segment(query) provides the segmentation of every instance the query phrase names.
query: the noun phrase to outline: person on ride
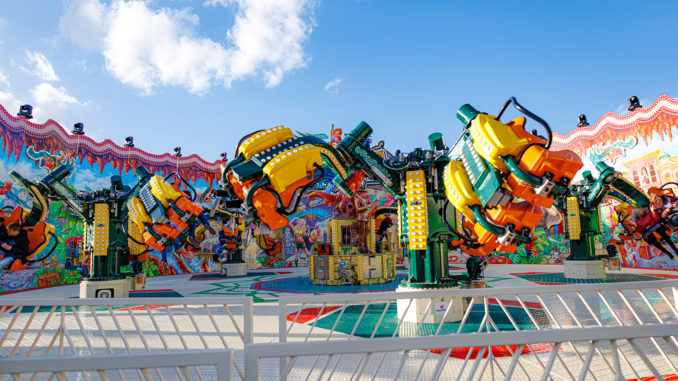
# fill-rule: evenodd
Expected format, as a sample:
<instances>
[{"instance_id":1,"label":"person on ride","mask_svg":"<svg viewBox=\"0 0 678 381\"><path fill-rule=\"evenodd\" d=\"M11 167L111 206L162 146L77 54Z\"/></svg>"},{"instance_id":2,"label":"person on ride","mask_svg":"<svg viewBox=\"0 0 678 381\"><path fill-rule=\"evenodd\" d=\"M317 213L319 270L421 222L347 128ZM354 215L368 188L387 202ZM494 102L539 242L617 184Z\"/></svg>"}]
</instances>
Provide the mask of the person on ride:
<instances>
[{"instance_id":1,"label":"person on ride","mask_svg":"<svg viewBox=\"0 0 678 381\"><path fill-rule=\"evenodd\" d=\"M4 243L8 241L8 237L7 230L4 224L5 224L5 218L0 216L0 243Z\"/></svg>"},{"instance_id":2,"label":"person on ride","mask_svg":"<svg viewBox=\"0 0 678 381\"><path fill-rule=\"evenodd\" d=\"M654 246L666 254L669 258L673 259L674 255L663 246L661 242L664 241L670 246L674 253L678 253L678 250L668 234L667 229L662 223L661 217L647 208L634 207L632 211L630 221L636 226L636 230L643 235L643 239L649 244ZM661 241L657 238L654 233L658 233L661 238Z\"/></svg>"},{"instance_id":3,"label":"person on ride","mask_svg":"<svg viewBox=\"0 0 678 381\"><path fill-rule=\"evenodd\" d=\"M673 208L678 208L678 197L673 196L669 195L665 195L651 194L650 196L652 211L662 218L666 220L672 224L678 227L678 210Z\"/></svg>"},{"instance_id":4,"label":"person on ride","mask_svg":"<svg viewBox=\"0 0 678 381\"><path fill-rule=\"evenodd\" d=\"M22 263L26 263L29 252L29 241L27 232L22 229L20 223L15 222L10 224L7 230L8 237L7 238L8 242L0 244L0 254L3 254L3 258L0 261L0 270L10 266L14 261L18 259L22 261Z\"/></svg>"}]
</instances>

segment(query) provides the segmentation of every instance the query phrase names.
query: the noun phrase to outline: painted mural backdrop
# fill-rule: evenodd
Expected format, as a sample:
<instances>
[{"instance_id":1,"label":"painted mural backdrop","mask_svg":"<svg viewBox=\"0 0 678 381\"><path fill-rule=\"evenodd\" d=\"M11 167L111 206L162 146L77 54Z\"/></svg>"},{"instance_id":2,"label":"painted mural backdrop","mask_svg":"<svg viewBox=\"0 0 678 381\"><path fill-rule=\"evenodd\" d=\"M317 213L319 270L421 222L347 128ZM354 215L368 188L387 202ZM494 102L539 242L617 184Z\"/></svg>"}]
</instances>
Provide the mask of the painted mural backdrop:
<instances>
[{"instance_id":1,"label":"painted mural backdrop","mask_svg":"<svg viewBox=\"0 0 678 381\"><path fill-rule=\"evenodd\" d=\"M4 153L0 162L0 210L6 212L19 208L30 209L31 199L26 190L12 182L8 174L14 170L30 181L41 178L61 165L65 165L73 172L65 182L75 190L96 190L110 187L110 176L121 175L124 184L133 185L136 181L132 170L138 166L143 166L152 172L164 175L177 171L194 185L199 195L216 184L222 162L209 163L194 155L178 158L169 154L154 155L134 147L122 147L109 140L97 143L85 135L72 135L51 119L41 125L14 116L0 106L0 136ZM316 244L327 241L327 223L343 200L327 177L302 199L299 210L290 220L290 225L276 231L254 224L246 225L244 231L244 257L250 269L298 266L307 266L309 256ZM88 274L88 260L79 260L83 230L82 222L73 216L61 202L51 201L45 223L54 227L54 237L43 250L31 257L32 262L23 269L4 269L0 275L0 293L43 287L77 283ZM201 252L190 252L183 248L176 250L171 247L161 252L151 250L143 264L143 271L149 276L180 274L211 271L213 255L221 250L218 235L207 235L201 244ZM368 190L371 199L380 205L393 203L393 199L376 185L369 185ZM228 218L210 221L217 232L225 224L238 224L234 220ZM341 138L341 129L332 129L330 135L335 145ZM398 239L390 228L391 234L382 234L383 238L394 242ZM383 145L374 149L383 154Z\"/></svg>"},{"instance_id":2,"label":"painted mural backdrop","mask_svg":"<svg viewBox=\"0 0 678 381\"><path fill-rule=\"evenodd\" d=\"M164 175L177 171L194 184L199 194L216 185L222 162L207 162L195 155L177 158L169 154L153 155L137 148L122 147L108 140L96 142L86 136L72 135L54 121L38 124L14 116L0 106L0 136L3 152L0 162L0 210L7 211L20 207L29 209L31 201L26 191L10 180L8 173L14 170L29 180L40 178L60 165L67 165L74 172L66 182L76 190L95 190L110 186L110 175L121 175L125 184L134 185L133 168L140 165L153 172ZM672 144L674 134L678 133L678 100L662 95L652 104L623 116L607 113L592 127L579 128L564 136L555 134L552 146L573 149L585 160L584 170L592 168L595 161L605 160L643 190L678 180L678 146ZM307 265L309 255L318 243L327 242L327 222L347 203L333 186L329 175L302 198L299 209L290 219L289 225L275 232L254 223L244 228L244 256L249 268L276 268ZM59 243L51 242L40 254L36 261L19 271L3 271L0 275L0 293L39 287L76 283L87 274L88 263L77 261L83 224L72 216L60 202L50 202L47 222L55 228L55 236ZM563 234L562 217L556 210L546 210L544 218L534 233L535 238L532 244L520 247L514 254L499 253L488 259L492 263L560 263L568 254L567 240ZM144 272L150 276L210 271L213 253L220 252L218 236L206 236L200 252L168 249L163 252L152 251L144 263ZM608 215L601 244L622 240L622 258L624 266L678 268L675 262L643 242L625 241L612 209L613 204L608 204L605 209ZM384 222L380 238L397 246L395 218L383 216L377 222L377 228ZM393 205L393 198L376 184L367 183L369 198L381 206ZM342 130L332 128L328 139L334 144L341 140ZM452 252L449 260L454 263L464 263L465 255L460 252ZM371 148L382 155L389 155L381 142ZM227 220L212 222L216 230L221 229L223 223L235 223Z\"/></svg>"},{"instance_id":3,"label":"painted mural backdrop","mask_svg":"<svg viewBox=\"0 0 678 381\"><path fill-rule=\"evenodd\" d=\"M153 155L136 148L118 146L109 140L96 142L86 136L68 134L65 129L52 120L40 125L12 115L0 106L0 137L2 141L3 153L0 165L0 211L9 212L18 208L31 209L31 199L25 189L12 182L8 174L14 170L29 180L40 179L60 165L67 165L72 173L66 183L75 190L96 190L110 187L110 177L119 174L126 185L134 185L136 181L132 169L141 165L153 172L164 175L176 171L194 184L199 194L214 184L220 170L221 162L209 163L194 155L178 158L169 154ZM88 260L79 261L83 223L74 217L62 203L53 201L49 203L48 217L44 222L54 227L54 236L46 246L29 259L33 261L21 270L3 270L0 276L0 293L39 287L78 283L88 272ZM209 270L211 256L170 248L162 252L151 251L143 264L146 275L176 274ZM212 249L210 245L217 241L216 237L207 237L203 244L208 252Z\"/></svg>"}]
</instances>

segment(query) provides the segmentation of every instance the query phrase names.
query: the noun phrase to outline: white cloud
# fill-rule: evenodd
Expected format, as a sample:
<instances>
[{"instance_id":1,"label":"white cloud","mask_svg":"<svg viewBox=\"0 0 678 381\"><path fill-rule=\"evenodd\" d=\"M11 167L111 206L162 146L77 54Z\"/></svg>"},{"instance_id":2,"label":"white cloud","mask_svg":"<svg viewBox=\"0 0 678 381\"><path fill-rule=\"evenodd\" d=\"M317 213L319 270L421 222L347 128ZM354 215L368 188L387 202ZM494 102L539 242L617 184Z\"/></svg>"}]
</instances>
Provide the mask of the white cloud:
<instances>
[{"instance_id":1,"label":"white cloud","mask_svg":"<svg viewBox=\"0 0 678 381\"><path fill-rule=\"evenodd\" d=\"M105 29L104 17L107 11L105 5L101 4L98 0L78 0L66 6L65 11L60 20L60 27L63 33L80 48L93 51L101 48L101 44L105 36Z\"/></svg>"},{"instance_id":2,"label":"white cloud","mask_svg":"<svg viewBox=\"0 0 678 381\"><path fill-rule=\"evenodd\" d=\"M32 74L38 77L44 81L58 81L59 78L55 72L53 67L50 62L42 53L38 52L31 52L27 50L25 51L26 59L27 63L33 67L31 68L26 68L22 66L20 69L30 74Z\"/></svg>"},{"instance_id":3,"label":"white cloud","mask_svg":"<svg viewBox=\"0 0 678 381\"><path fill-rule=\"evenodd\" d=\"M324 87L324 91L332 95L336 95L339 91L339 86L343 83L343 79L337 77L328 82Z\"/></svg>"},{"instance_id":4,"label":"white cloud","mask_svg":"<svg viewBox=\"0 0 678 381\"><path fill-rule=\"evenodd\" d=\"M227 6L233 2L233 0L207 0L202 4L205 6L210 6L214 7L219 6Z\"/></svg>"},{"instance_id":5,"label":"white cloud","mask_svg":"<svg viewBox=\"0 0 678 381\"><path fill-rule=\"evenodd\" d=\"M32 181L44 177L47 173L47 171L35 165L33 161L20 159L18 162L14 162L14 156L10 160L0 160L0 181L6 181L10 180L9 175L10 172L15 171L28 180Z\"/></svg>"},{"instance_id":6,"label":"white cloud","mask_svg":"<svg viewBox=\"0 0 678 381\"><path fill-rule=\"evenodd\" d=\"M29 91L34 101L33 115L43 118L52 118L56 120L60 120L68 116L73 114L74 110L80 108L88 106L90 102L81 102L75 97L69 94L63 86L56 87L49 83L45 82L39 84Z\"/></svg>"},{"instance_id":7,"label":"white cloud","mask_svg":"<svg viewBox=\"0 0 678 381\"><path fill-rule=\"evenodd\" d=\"M7 110L11 113L17 111L22 103L12 94L10 86L9 78L4 72L0 71L0 104Z\"/></svg>"},{"instance_id":8,"label":"white cloud","mask_svg":"<svg viewBox=\"0 0 678 381\"><path fill-rule=\"evenodd\" d=\"M4 72L0 71L0 85L2 85L6 88L9 88L10 86L9 80L7 75Z\"/></svg>"},{"instance_id":9,"label":"white cloud","mask_svg":"<svg viewBox=\"0 0 678 381\"><path fill-rule=\"evenodd\" d=\"M84 189L97 190L110 187L110 178L105 175L102 175L91 170L81 167L75 169L73 176L71 180L73 185L75 189L82 190Z\"/></svg>"},{"instance_id":10,"label":"white cloud","mask_svg":"<svg viewBox=\"0 0 678 381\"><path fill-rule=\"evenodd\" d=\"M250 77L263 77L269 87L278 85L287 73L306 66L309 62L302 46L312 31L312 14L316 0L292 0L288 1L268 0L207 0L204 5L238 6L233 27L227 33L228 45L198 35L199 18L187 8L178 10L169 8L151 9L149 3L137 0L117 0L108 7L97 0L82 0L65 11L60 23L62 30L75 44L85 49L95 49L103 54L107 70L123 83L139 89L148 95L161 86L182 86L192 93L204 94L215 82L229 88L232 82Z\"/></svg>"},{"instance_id":11,"label":"white cloud","mask_svg":"<svg viewBox=\"0 0 678 381\"><path fill-rule=\"evenodd\" d=\"M51 84L44 82L31 89L31 93L36 102L40 104L50 103L55 104L61 104L65 105L70 104L79 104L80 102L73 96L68 94L65 88L63 87L56 88Z\"/></svg>"}]
</instances>

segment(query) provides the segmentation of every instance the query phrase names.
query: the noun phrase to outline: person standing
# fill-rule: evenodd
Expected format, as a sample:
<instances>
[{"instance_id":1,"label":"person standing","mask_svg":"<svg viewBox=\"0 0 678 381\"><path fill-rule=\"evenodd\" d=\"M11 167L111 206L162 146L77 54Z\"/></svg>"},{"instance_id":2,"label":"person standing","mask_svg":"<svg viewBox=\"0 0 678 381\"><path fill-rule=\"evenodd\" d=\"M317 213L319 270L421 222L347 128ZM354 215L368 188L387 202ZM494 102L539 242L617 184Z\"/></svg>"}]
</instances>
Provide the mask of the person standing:
<instances>
[{"instance_id":1,"label":"person standing","mask_svg":"<svg viewBox=\"0 0 678 381\"><path fill-rule=\"evenodd\" d=\"M367 195L367 191L363 188L359 189L354 201L355 202L356 218L358 226L358 243L361 252L367 252L367 230L368 216L370 207L369 200Z\"/></svg>"}]
</instances>

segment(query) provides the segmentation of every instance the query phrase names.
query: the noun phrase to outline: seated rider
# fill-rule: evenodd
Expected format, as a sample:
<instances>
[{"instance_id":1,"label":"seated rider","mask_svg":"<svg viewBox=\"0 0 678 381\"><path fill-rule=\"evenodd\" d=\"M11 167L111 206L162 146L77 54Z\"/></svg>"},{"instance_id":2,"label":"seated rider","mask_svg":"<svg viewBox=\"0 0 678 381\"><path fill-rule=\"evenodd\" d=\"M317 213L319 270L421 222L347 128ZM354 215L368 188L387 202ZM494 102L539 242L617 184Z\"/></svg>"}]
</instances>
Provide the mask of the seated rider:
<instances>
[{"instance_id":1,"label":"seated rider","mask_svg":"<svg viewBox=\"0 0 678 381\"><path fill-rule=\"evenodd\" d=\"M22 229L19 223L16 222L9 225L7 229L7 238L8 242L4 242L0 244L0 254L3 254L3 258L0 261L0 270L10 266L16 259L21 260L22 263L26 263L29 252L29 241L27 232Z\"/></svg>"},{"instance_id":2,"label":"seated rider","mask_svg":"<svg viewBox=\"0 0 678 381\"><path fill-rule=\"evenodd\" d=\"M678 197L673 196L669 195L665 195L651 194L650 196L652 211L663 219L667 220L672 224L678 226L678 210L673 208L678 208Z\"/></svg>"},{"instance_id":3,"label":"seated rider","mask_svg":"<svg viewBox=\"0 0 678 381\"><path fill-rule=\"evenodd\" d=\"M0 215L0 243L4 243L8 241L7 228L6 230L5 224L4 226L5 221L4 217L1 217Z\"/></svg>"},{"instance_id":4,"label":"seated rider","mask_svg":"<svg viewBox=\"0 0 678 381\"><path fill-rule=\"evenodd\" d=\"M674 255L667 250L660 242L664 240L670 246L674 253L678 253L678 250L668 234L667 229L662 223L661 217L647 208L640 208L636 207L632 210L630 221L636 226L636 230L643 235L643 239L648 243L665 253L669 258L673 259ZM662 240L660 241L657 237L653 234L655 233L659 234Z\"/></svg>"}]
</instances>

